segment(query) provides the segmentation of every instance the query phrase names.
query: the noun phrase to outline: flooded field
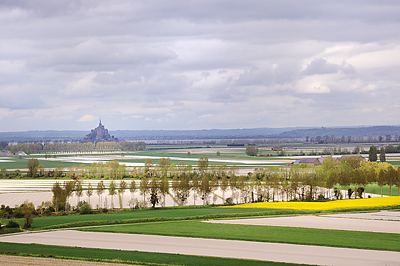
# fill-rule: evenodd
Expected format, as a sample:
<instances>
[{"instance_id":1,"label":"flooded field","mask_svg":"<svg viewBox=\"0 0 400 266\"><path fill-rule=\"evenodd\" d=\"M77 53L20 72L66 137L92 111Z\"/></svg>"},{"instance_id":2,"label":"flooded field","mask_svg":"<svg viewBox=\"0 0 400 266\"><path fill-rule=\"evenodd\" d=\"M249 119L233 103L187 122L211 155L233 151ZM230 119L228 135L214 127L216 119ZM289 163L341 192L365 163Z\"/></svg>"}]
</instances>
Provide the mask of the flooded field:
<instances>
[{"instance_id":1,"label":"flooded field","mask_svg":"<svg viewBox=\"0 0 400 266\"><path fill-rule=\"evenodd\" d=\"M64 180L0 180L0 205L4 205L13 207L18 206L27 201L33 203L36 207L41 205L44 202L52 201L52 194L51 190L55 181L63 185ZM94 207L98 206L108 208L114 207L115 208L120 208L120 202L123 208L131 208L137 205L144 206L142 205L150 206L148 193L144 198L139 189L139 180L135 181L137 189L132 193L127 189L121 194L117 194L111 197L107 188L100 197L94 190L90 198L87 194L87 187L89 183L95 189L100 181L98 180L85 180L81 182L84 189L83 196L79 198L73 193L69 200L70 206L76 206L79 201L84 201L89 202ZM159 195L161 200L157 206L178 206L178 202L173 195L172 187L170 190L170 194L166 194L165 199ZM202 205L203 201L197 194L191 192L184 205ZM223 204L222 192L217 190L208 197L208 203ZM105 187L109 187L111 180L103 180ZM231 193L227 192L224 197L231 197ZM119 184L120 180L115 182Z\"/></svg>"},{"instance_id":2,"label":"flooded field","mask_svg":"<svg viewBox=\"0 0 400 266\"><path fill-rule=\"evenodd\" d=\"M37 208L44 202L52 201L52 194L51 190L55 182L63 184L65 180L0 180L0 205L4 205L12 207L18 206L27 201L33 203ZM94 208L99 207L111 208L112 205L115 208L131 208L137 205L142 206L150 206L149 199L149 193L144 197L139 188L140 184L140 180L135 180L136 188L132 194L128 187L123 193L114 195L113 197L109 195L109 188L111 180L102 180L106 188L102 194L98 195L95 190L89 199L87 192L87 188L89 184L94 189L101 180L82 180L83 195L78 198L74 192L68 201L71 206L76 206L79 201L84 201L89 202ZM203 202L199 192L190 191L184 205L203 205L204 203L213 204L223 204L225 199L229 197L233 198L234 203L243 202L242 196L238 190L231 191L229 187L224 193L220 188L215 188ZM156 206L177 206L180 204L170 182L169 194L165 194L165 198L159 194L160 203ZM275 198L276 201L282 201L282 194L276 193ZM365 193L365 197L377 197L381 195ZM121 180L116 180L117 187ZM321 189L321 193L325 193L325 189ZM132 181L127 181L128 185ZM342 191L344 196L346 191ZM286 196L283 198L286 200Z\"/></svg>"}]
</instances>

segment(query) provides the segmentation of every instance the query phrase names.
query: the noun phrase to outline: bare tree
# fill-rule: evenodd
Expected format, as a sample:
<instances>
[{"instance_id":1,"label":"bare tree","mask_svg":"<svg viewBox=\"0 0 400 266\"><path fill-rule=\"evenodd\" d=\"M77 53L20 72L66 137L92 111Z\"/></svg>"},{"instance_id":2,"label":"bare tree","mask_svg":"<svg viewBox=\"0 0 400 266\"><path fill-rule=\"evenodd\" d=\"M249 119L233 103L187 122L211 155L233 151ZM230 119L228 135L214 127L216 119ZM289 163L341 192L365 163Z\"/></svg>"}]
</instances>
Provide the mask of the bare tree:
<instances>
[{"instance_id":1,"label":"bare tree","mask_svg":"<svg viewBox=\"0 0 400 266\"><path fill-rule=\"evenodd\" d=\"M89 199L89 205L90 203L90 198L93 194L93 189L90 183L88 185L87 192L86 193Z\"/></svg>"},{"instance_id":2,"label":"bare tree","mask_svg":"<svg viewBox=\"0 0 400 266\"><path fill-rule=\"evenodd\" d=\"M109 186L109 194L111 197L111 208L114 209L114 199L113 201L114 196L116 193L116 185L114 181L115 180L112 180Z\"/></svg>"},{"instance_id":3,"label":"bare tree","mask_svg":"<svg viewBox=\"0 0 400 266\"><path fill-rule=\"evenodd\" d=\"M105 189L105 185L104 185L103 181L101 181L97 184L97 188L96 192L99 198L99 208L102 208L100 207L101 205L101 196L103 193Z\"/></svg>"},{"instance_id":4,"label":"bare tree","mask_svg":"<svg viewBox=\"0 0 400 266\"><path fill-rule=\"evenodd\" d=\"M120 203L119 201L120 205L121 210L123 207L123 195L127 187L127 184L123 179L120 183L118 191L119 195Z\"/></svg>"}]
</instances>

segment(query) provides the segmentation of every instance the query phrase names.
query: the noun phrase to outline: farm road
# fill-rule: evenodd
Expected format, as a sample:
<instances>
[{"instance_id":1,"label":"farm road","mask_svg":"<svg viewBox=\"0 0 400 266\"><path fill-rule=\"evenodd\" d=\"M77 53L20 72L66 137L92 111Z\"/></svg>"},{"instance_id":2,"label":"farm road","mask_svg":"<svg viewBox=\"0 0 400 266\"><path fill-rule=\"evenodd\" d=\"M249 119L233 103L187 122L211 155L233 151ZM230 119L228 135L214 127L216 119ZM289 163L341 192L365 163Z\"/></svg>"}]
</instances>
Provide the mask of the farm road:
<instances>
[{"instance_id":1,"label":"farm road","mask_svg":"<svg viewBox=\"0 0 400 266\"><path fill-rule=\"evenodd\" d=\"M275 261L293 263L304 263L306 264L351 266L362 265L400 265L400 252L381 251L313 246L272 243L194 238L131 234L92 232L83 232L72 230L57 231L23 234L0 237L0 242L33 243L51 245L95 248L106 249L134 250L148 252L154 252L205 256L250 259L269 261Z\"/></svg>"}]
</instances>

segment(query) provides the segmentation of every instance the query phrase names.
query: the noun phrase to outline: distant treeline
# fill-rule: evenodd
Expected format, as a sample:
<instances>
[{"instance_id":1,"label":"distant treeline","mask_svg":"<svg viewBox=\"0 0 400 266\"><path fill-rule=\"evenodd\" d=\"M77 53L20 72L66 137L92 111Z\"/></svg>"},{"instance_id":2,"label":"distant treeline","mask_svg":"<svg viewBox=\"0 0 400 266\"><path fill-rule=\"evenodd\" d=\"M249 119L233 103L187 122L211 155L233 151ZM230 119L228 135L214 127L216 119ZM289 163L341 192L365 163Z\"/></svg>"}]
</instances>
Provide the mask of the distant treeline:
<instances>
[{"instance_id":1,"label":"distant treeline","mask_svg":"<svg viewBox=\"0 0 400 266\"><path fill-rule=\"evenodd\" d=\"M314 137L306 136L305 135L305 139L306 143L323 144L340 143L361 143L365 142L370 143L393 142L397 142L400 141L400 135L396 135L392 136L391 134L387 134L383 136L382 135L378 136L370 136L366 137L360 136L345 136L337 137L333 135L322 135L324 136L318 135Z\"/></svg>"},{"instance_id":2,"label":"distant treeline","mask_svg":"<svg viewBox=\"0 0 400 266\"><path fill-rule=\"evenodd\" d=\"M14 154L17 152L22 151L28 154L45 152L43 153L75 153L98 152L130 151L143 150L147 147L145 142L99 142L95 144L91 143L66 143L60 142L58 143L49 143L45 144L31 143L8 145L4 148Z\"/></svg>"},{"instance_id":3,"label":"distant treeline","mask_svg":"<svg viewBox=\"0 0 400 266\"><path fill-rule=\"evenodd\" d=\"M143 140L176 141L180 141L198 143L204 140L217 140L219 144L227 140L236 140L257 139L261 140L272 139L279 142L282 140L301 139L303 142L308 136L308 141L319 143L367 142L400 141L400 126L371 126L367 127L343 127L331 128L327 127L313 128L301 128L297 127L281 128L262 128L240 129L234 129L188 130L122 130L110 131L110 133L119 139L124 140L134 140L138 141ZM22 141L27 142L53 142L56 140L67 142L78 142L88 133L85 131L75 131L71 130L65 131L36 131L14 132L0 132L0 141L18 142Z\"/></svg>"}]
</instances>

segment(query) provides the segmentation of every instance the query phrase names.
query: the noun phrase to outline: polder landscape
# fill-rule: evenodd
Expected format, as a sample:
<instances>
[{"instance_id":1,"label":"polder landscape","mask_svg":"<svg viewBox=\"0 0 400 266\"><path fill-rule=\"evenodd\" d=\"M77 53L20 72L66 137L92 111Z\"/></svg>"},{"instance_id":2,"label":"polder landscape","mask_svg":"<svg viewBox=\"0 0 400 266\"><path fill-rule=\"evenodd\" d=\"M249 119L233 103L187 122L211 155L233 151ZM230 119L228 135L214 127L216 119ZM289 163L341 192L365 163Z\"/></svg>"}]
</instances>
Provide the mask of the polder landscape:
<instances>
[{"instance_id":1,"label":"polder landscape","mask_svg":"<svg viewBox=\"0 0 400 266\"><path fill-rule=\"evenodd\" d=\"M351 143L324 143L316 138L276 140L226 140L176 141L162 141L147 144L143 141L106 141L109 135L101 123L91 134L97 141L90 142L90 133L82 143L8 144L4 151L18 155L2 156L0 188L2 234L0 239L1 253L15 259L27 258L32 259L46 258L74 260L147 265L258 265L303 264L362 265L368 262L392 264L398 262L400 251L400 201L399 192L400 168L396 167L400 163L399 145L395 142L379 142L382 138L374 138L374 143L363 142ZM279 243L287 245L278 250L271 246ZM341 254L343 250L353 252L351 257ZM319 251L320 247L331 247L326 251ZM333 251L338 257L332 258Z\"/></svg>"},{"instance_id":2,"label":"polder landscape","mask_svg":"<svg viewBox=\"0 0 400 266\"><path fill-rule=\"evenodd\" d=\"M271 265L400 266L400 34L400 1L236 0L188 1L76 0L1 0L0 8L0 265L110 265Z\"/></svg>"}]
</instances>

